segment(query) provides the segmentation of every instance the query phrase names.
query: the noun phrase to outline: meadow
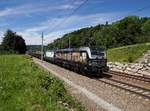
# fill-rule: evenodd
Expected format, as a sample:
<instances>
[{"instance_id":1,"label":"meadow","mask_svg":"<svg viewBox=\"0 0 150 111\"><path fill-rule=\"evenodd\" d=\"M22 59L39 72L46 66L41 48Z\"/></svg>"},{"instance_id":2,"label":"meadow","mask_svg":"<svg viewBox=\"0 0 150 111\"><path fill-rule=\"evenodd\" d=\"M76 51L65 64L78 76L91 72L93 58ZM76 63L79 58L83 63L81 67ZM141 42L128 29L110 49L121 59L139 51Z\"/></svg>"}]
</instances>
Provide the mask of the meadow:
<instances>
[{"instance_id":1,"label":"meadow","mask_svg":"<svg viewBox=\"0 0 150 111\"><path fill-rule=\"evenodd\" d=\"M71 96L69 94L65 88L62 81L55 77L50 73L46 71L34 64L30 57L23 55L0 55L0 111L68 111L69 109L73 109L76 111L83 111L84 109L79 102L78 102Z\"/></svg>"},{"instance_id":2,"label":"meadow","mask_svg":"<svg viewBox=\"0 0 150 111\"><path fill-rule=\"evenodd\" d=\"M142 44L130 45L122 47L109 49L107 51L108 61L117 62L135 62L137 58L138 59L140 57L149 50L150 50L150 43L144 43L146 44Z\"/></svg>"}]
</instances>

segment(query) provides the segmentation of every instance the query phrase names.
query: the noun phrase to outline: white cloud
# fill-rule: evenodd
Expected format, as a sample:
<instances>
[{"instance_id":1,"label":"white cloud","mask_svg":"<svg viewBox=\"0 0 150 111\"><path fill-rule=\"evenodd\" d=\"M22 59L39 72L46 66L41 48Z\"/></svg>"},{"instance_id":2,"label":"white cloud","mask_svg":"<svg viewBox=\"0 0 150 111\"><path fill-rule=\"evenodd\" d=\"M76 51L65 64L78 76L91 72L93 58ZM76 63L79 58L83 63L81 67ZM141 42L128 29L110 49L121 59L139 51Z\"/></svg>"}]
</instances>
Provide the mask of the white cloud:
<instances>
[{"instance_id":1,"label":"white cloud","mask_svg":"<svg viewBox=\"0 0 150 111\"><path fill-rule=\"evenodd\" d=\"M0 28L10 25L7 23L0 23Z\"/></svg>"},{"instance_id":2,"label":"white cloud","mask_svg":"<svg viewBox=\"0 0 150 111\"><path fill-rule=\"evenodd\" d=\"M77 29L73 28L69 28L71 29L66 29L58 31L53 32L49 32L49 33L45 35L45 41L46 39L45 43L49 43L58 38L63 36L65 34Z\"/></svg>"},{"instance_id":3,"label":"white cloud","mask_svg":"<svg viewBox=\"0 0 150 111\"><path fill-rule=\"evenodd\" d=\"M28 45L31 44L29 45L33 44L37 45L40 44L41 39L41 35L36 32L29 32L26 31L22 32L18 32L17 34L21 35L25 40L26 44Z\"/></svg>"},{"instance_id":4,"label":"white cloud","mask_svg":"<svg viewBox=\"0 0 150 111\"><path fill-rule=\"evenodd\" d=\"M74 9L75 7L75 6L68 4L64 4L66 5L63 5L59 7L55 8L57 9L61 9L63 10Z\"/></svg>"},{"instance_id":5,"label":"white cloud","mask_svg":"<svg viewBox=\"0 0 150 111\"><path fill-rule=\"evenodd\" d=\"M48 28L50 27L48 26L44 25L46 26L42 25L44 26L34 27L30 28L25 31L28 32L36 32L47 29Z\"/></svg>"},{"instance_id":6,"label":"white cloud","mask_svg":"<svg viewBox=\"0 0 150 111\"><path fill-rule=\"evenodd\" d=\"M36 9L31 5L22 5L20 6L8 8L1 10L0 9L0 14L1 18L3 16L11 15L20 14L26 14L36 12L40 10L42 10L37 8Z\"/></svg>"},{"instance_id":7,"label":"white cloud","mask_svg":"<svg viewBox=\"0 0 150 111\"><path fill-rule=\"evenodd\" d=\"M76 28L84 27L94 25L105 23L107 21L111 21L111 19L120 15L122 14L118 13L97 13L97 14L81 15L74 15L68 18L68 17L57 18L53 18L43 23L43 25L48 25L50 26L49 29L50 30L54 28L55 30L57 29L61 29Z\"/></svg>"},{"instance_id":8,"label":"white cloud","mask_svg":"<svg viewBox=\"0 0 150 111\"><path fill-rule=\"evenodd\" d=\"M41 32L45 32L46 33L45 38L45 44L47 44L51 42L55 39L59 37L60 37L66 33L70 32L71 31L79 29L79 28L88 26L95 25L102 23L106 23L104 22L108 21L115 16L115 17L120 14L118 13L98 13L100 14L83 15L75 15L73 16L65 22L62 22L68 17L57 18L53 18L43 22L44 23L39 24L39 26L32 27L28 28L21 32L19 32L24 38L25 39L27 44L41 44ZM58 26L57 27L58 23L63 23ZM51 29L55 28L54 29L54 30Z\"/></svg>"},{"instance_id":9,"label":"white cloud","mask_svg":"<svg viewBox=\"0 0 150 111\"><path fill-rule=\"evenodd\" d=\"M18 32L17 34L22 35L25 40L27 45L32 45L30 44L37 45L41 44L41 33L37 32L32 32L27 30L29 29L26 30L22 32ZM76 29L67 29L65 30L64 30L52 32L45 34L44 35L44 44L46 45L51 42L55 39L64 35L66 33L74 30Z\"/></svg>"},{"instance_id":10,"label":"white cloud","mask_svg":"<svg viewBox=\"0 0 150 111\"><path fill-rule=\"evenodd\" d=\"M0 33L0 45L1 43L3 38L2 38L4 34L1 30Z\"/></svg>"},{"instance_id":11,"label":"white cloud","mask_svg":"<svg viewBox=\"0 0 150 111\"><path fill-rule=\"evenodd\" d=\"M43 12L58 10L70 10L75 8L76 6L75 4L71 5L72 4L61 4L57 6L51 6L48 4L42 5L44 4L33 4L35 5L31 4L24 4L26 5L21 5L19 6L6 8L2 10L0 10L0 17L11 15L22 14L28 15L32 13Z\"/></svg>"}]
</instances>

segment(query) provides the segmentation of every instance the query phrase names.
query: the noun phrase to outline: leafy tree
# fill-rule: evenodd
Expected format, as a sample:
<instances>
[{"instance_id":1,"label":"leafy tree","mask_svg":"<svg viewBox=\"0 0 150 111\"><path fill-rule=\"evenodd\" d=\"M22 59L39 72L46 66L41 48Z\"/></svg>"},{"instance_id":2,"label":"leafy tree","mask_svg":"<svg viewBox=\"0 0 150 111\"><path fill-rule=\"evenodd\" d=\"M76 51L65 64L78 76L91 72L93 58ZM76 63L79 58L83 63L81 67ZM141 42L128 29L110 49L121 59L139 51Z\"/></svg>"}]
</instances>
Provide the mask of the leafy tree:
<instances>
[{"instance_id":1,"label":"leafy tree","mask_svg":"<svg viewBox=\"0 0 150 111\"><path fill-rule=\"evenodd\" d=\"M5 34L4 33L4 37L1 45L3 49L3 50L17 52L15 53L24 54L26 51L26 45L24 39L19 35L18 35L14 32L10 30L7 30Z\"/></svg>"},{"instance_id":2,"label":"leafy tree","mask_svg":"<svg viewBox=\"0 0 150 111\"><path fill-rule=\"evenodd\" d=\"M5 34L4 35L3 42L2 40L2 45L3 49L7 51L11 51L15 49L14 43L15 33L10 30L7 30Z\"/></svg>"},{"instance_id":3,"label":"leafy tree","mask_svg":"<svg viewBox=\"0 0 150 111\"><path fill-rule=\"evenodd\" d=\"M0 45L0 51L3 50L2 45Z\"/></svg>"},{"instance_id":4,"label":"leafy tree","mask_svg":"<svg viewBox=\"0 0 150 111\"><path fill-rule=\"evenodd\" d=\"M146 21L141 28L142 29L144 33L149 33L150 35L150 19Z\"/></svg>"},{"instance_id":5,"label":"leafy tree","mask_svg":"<svg viewBox=\"0 0 150 111\"><path fill-rule=\"evenodd\" d=\"M15 48L15 52L16 51L21 54L24 54L25 53L27 49L26 46L25 41L21 36L17 35L16 35L14 39L15 45L14 43Z\"/></svg>"}]
</instances>

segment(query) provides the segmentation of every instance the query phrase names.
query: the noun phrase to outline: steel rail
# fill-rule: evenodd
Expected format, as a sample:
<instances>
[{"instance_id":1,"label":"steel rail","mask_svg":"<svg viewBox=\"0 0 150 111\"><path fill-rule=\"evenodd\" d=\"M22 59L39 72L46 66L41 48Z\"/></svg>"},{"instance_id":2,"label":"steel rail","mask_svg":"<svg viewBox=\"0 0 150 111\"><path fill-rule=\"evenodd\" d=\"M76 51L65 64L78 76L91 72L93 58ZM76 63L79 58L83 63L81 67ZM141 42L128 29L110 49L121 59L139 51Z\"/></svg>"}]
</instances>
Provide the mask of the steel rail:
<instances>
[{"instance_id":1,"label":"steel rail","mask_svg":"<svg viewBox=\"0 0 150 111\"><path fill-rule=\"evenodd\" d=\"M97 80L99 81L112 86L120 89L125 90L132 93L136 94L150 100L150 93L149 95L150 91L149 89L147 89L137 86L127 83L121 82L123 81L118 81L113 79L105 78L105 80L99 79ZM149 94L146 94L147 93Z\"/></svg>"},{"instance_id":2,"label":"steel rail","mask_svg":"<svg viewBox=\"0 0 150 111\"><path fill-rule=\"evenodd\" d=\"M150 78L136 75L133 75L125 73L113 71L109 71L111 72L104 72L104 74L111 75L113 76L114 75L122 76L125 77L138 80L150 83Z\"/></svg>"}]
</instances>

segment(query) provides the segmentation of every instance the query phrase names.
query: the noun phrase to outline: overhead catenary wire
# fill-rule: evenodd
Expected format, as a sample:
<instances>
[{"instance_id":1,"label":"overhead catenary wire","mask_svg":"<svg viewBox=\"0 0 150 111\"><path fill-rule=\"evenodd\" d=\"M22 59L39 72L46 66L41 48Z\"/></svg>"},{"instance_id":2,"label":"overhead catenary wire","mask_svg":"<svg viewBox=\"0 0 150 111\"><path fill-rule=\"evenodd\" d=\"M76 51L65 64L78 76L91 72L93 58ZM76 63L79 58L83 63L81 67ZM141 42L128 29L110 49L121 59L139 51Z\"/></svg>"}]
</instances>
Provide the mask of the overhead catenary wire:
<instances>
[{"instance_id":1,"label":"overhead catenary wire","mask_svg":"<svg viewBox=\"0 0 150 111\"><path fill-rule=\"evenodd\" d=\"M71 13L65 18L64 18L53 27L50 31L51 32L57 28L58 27L59 27L71 18L74 13L75 13L83 6L88 2L88 0L84 0L81 4L72 11L72 13ZM68 45L69 49L71 47L70 42L70 37L69 40L69 45L68 43L69 47ZM62 44L62 43L61 42L61 44Z\"/></svg>"},{"instance_id":2,"label":"overhead catenary wire","mask_svg":"<svg viewBox=\"0 0 150 111\"><path fill-rule=\"evenodd\" d=\"M41 47L41 59L43 63L43 54L44 50L43 52L44 46L43 47L44 44L43 43L44 35L42 31L41 40L42 40Z\"/></svg>"},{"instance_id":3,"label":"overhead catenary wire","mask_svg":"<svg viewBox=\"0 0 150 111\"><path fill-rule=\"evenodd\" d=\"M133 15L131 14L137 13L150 8L150 5L146 5L148 6L145 6L141 8L135 9L137 10L132 11L125 15L123 15L117 18L112 18L110 21L109 19L109 23L112 23L118 20L120 20L125 17L128 16ZM107 20L106 22L108 22Z\"/></svg>"},{"instance_id":4,"label":"overhead catenary wire","mask_svg":"<svg viewBox=\"0 0 150 111\"><path fill-rule=\"evenodd\" d=\"M51 28L49 32L51 32L56 29L56 28L60 26L72 17L73 14L77 11L90 0L84 0L81 4L72 11L73 12L69 14L69 16L63 19L55 25L53 25L55 26Z\"/></svg>"},{"instance_id":5,"label":"overhead catenary wire","mask_svg":"<svg viewBox=\"0 0 150 111\"><path fill-rule=\"evenodd\" d=\"M121 16L116 19L117 18L114 18L110 20L108 21L111 22L111 23L123 18L123 17L131 15L135 13L137 13L150 8L150 5L146 6L145 6L141 8L135 9L137 10L132 11L125 15Z\"/></svg>"},{"instance_id":6,"label":"overhead catenary wire","mask_svg":"<svg viewBox=\"0 0 150 111\"><path fill-rule=\"evenodd\" d=\"M77 11L88 2L88 0L84 0L79 6L72 11L73 12L69 14L69 16L63 19L54 26L50 31L51 32L57 28L58 27L59 27L71 18L74 13L76 13L76 11Z\"/></svg>"}]
</instances>

